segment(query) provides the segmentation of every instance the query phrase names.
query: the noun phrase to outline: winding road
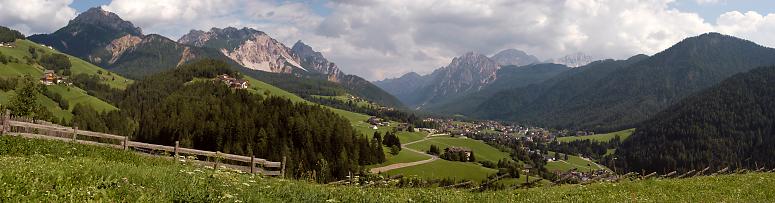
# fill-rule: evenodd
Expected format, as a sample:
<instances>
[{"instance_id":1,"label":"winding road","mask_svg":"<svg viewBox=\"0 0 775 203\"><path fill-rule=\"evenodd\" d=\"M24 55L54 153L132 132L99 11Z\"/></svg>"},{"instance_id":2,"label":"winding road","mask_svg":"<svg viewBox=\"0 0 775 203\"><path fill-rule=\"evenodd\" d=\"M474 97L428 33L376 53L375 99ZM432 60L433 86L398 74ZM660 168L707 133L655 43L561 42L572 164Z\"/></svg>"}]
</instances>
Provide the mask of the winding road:
<instances>
[{"instance_id":1,"label":"winding road","mask_svg":"<svg viewBox=\"0 0 775 203\"><path fill-rule=\"evenodd\" d=\"M407 147L408 145L424 141L436 136L446 135L444 134L430 134L424 138L420 140L415 141L402 144L402 150L407 150L421 154L430 157L429 159L419 161L403 163L397 163L385 166L370 169L370 172L375 174L384 172L396 169L402 168L419 165L435 161L439 159L439 157L434 155L430 155L420 151L412 149Z\"/></svg>"}]
</instances>

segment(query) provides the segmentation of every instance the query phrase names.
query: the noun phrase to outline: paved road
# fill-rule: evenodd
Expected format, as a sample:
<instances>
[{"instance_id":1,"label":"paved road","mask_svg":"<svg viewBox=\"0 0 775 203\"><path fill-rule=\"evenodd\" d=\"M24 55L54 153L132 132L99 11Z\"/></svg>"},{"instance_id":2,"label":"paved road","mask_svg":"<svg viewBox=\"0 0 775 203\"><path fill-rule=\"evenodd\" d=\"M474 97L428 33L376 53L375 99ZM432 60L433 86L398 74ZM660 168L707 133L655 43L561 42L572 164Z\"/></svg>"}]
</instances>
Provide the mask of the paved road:
<instances>
[{"instance_id":1,"label":"paved road","mask_svg":"<svg viewBox=\"0 0 775 203\"><path fill-rule=\"evenodd\" d=\"M375 174L401 168L419 165L435 161L439 159L439 157L434 155L430 155L423 152L406 147L408 145L424 141L436 136L446 135L444 134L430 134L424 138L420 140L402 144L402 150L407 150L421 154L430 157L429 159L419 161L404 163L399 163L393 164L386 166L374 168L371 169L370 172Z\"/></svg>"}]
</instances>

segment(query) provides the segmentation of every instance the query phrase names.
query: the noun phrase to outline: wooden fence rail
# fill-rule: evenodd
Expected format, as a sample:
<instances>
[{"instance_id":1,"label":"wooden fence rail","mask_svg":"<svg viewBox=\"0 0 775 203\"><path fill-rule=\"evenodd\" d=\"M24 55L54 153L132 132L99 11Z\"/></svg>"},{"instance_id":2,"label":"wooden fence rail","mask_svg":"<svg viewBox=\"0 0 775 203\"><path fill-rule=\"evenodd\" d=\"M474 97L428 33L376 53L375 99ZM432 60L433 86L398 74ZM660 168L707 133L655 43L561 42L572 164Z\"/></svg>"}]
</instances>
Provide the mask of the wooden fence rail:
<instances>
[{"instance_id":1,"label":"wooden fence rail","mask_svg":"<svg viewBox=\"0 0 775 203\"><path fill-rule=\"evenodd\" d=\"M127 150L131 148L165 152L177 157L181 154L203 156L212 161L196 161L197 163L211 165L216 168L219 166L240 170L251 173L258 173L269 176L283 176L285 168L285 157L282 162L274 162L259 158L216 152L179 147L177 140L175 146L169 146L130 141L128 137L97 132L78 130L77 127L72 128L48 123L36 123L35 120L27 118L12 118L7 111L2 118L2 134L7 134L26 137L28 138L70 141L82 144L101 146ZM112 143L104 143L96 141L86 140L78 140L79 136L106 139L115 141ZM219 159L233 161L229 163L220 163ZM247 164L247 166L232 164L235 162ZM270 168L275 170L266 170Z\"/></svg>"}]
</instances>

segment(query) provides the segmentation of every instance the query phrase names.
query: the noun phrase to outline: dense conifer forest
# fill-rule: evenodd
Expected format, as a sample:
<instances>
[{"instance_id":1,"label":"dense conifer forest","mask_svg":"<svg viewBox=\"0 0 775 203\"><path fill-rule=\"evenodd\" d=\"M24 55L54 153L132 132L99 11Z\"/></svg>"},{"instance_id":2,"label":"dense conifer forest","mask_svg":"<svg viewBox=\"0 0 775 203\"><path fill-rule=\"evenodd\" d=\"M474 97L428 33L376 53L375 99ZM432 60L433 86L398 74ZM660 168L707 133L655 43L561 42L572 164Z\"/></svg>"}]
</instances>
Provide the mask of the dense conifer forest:
<instances>
[{"instance_id":1,"label":"dense conifer forest","mask_svg":"<svg viewBox=\"0 0 775 203\"><path fill-rule=\"evenodd\" d=\"M647 122L643 123L631 137L623 142L616 155L621 161L617 161L618 167L624 168L630 171L644 171L669 172L673 170L684 171L695 169L702 169L709 166L716 169L727 167L740 168L771 167L775 166L775 128L775 90L775 67L762 67L749 72L736 75L709 89L692 96L661 112Z\"/></svg>"},{"instance_id":2,"label":"dense conifer forest","mask_svg":"<svg viewBox=\"0 0 775 203\"><path fill-rule=\"evenodd\" d=\"M76 106L74 113L82 129L105 131L133 136L132 140L173 146L176 140L183 146L192 148L258 157L274 161L280 161L287 156L287 176L313 178L318 181L325 182L344 177L350 172L360 172L360 166L383 162L384 158L381 144L364 136L352 128L346 119L321 106L297 103L284 98L256 94L247 90L230 88L221 82L207 80L220 74L239 75L224 62L213 60L204 60L148 77L131 85L120 95L111 95L110 91L86 78L75 80L89 85L92 92L100 94L117 102L122 112L99 113L84 107Z\"/></svg>"}]
</instances>

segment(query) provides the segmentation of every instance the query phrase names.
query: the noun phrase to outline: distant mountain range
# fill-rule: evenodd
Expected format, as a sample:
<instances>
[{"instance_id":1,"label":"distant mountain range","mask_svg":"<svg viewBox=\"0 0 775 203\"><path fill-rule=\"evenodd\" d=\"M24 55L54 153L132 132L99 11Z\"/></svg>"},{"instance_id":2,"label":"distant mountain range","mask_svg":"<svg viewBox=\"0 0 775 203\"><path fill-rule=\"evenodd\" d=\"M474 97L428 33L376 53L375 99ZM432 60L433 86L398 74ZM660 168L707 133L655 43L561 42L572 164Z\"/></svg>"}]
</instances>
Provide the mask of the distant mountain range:
<instances>
[{"instance_id":1,"label":"distant mountain range","mask_svg":"<svg viewBox=\"0 0 775 203\"><path fill-rule=\"evenodd\" d=\"M747 71L759 66L775 64L775 49L764 47L749 41L716 33L710 33L688 38L653 56L637 55L625 60L603 60L585 64L593 58L584 54L575 54L552 61L565 64L539 64L531 56L517 50L507 50L493 56L497 61L482 55L470 53L454 59L449 65L424 76L411 72L399 78L374 82L379 86L395 95L409 106L435 113L454 115L464 115L472 118L505 120L524 122L550 127L607 131L631 128L662 110L688 96L709 87L734 74ZM500 63L531 64L522 66L505 66Z\"/></svg>"},{"instance_id":2,"label":"distant mountain range","mask_svg":"<svg viewBox=\"0 0 775 203\"><path fill-rule=\"evenodd\" d=\"M558 73L560 69L567 69L567 67L555 64L537 65L542 63L537 57L515 49L506 49L495 54L491 57L471 52L455 58L446 66L442 67L427 75L422 76L414 72L408 73L398 78L376 81L375 84L399 98L403 103L415 108L438 112L450 112L449 108L458 108L462 103L469 104L473 101L459 101L467 96L480 97L493 94L498 89L520 87L542 81L551 77ZM516 67L536 65L522 69ZM539 67L551 67L543 70ZM453 105L458 107L445 107L449 105ZM507 69L504 71L498 70Z\"/></svg>"},{"instance_id":3,"label":"distant mountain range","mask_svg":"<svg viewBox=\"0 0 775 203\"><path fill-rule=\"evenodd\" d=\"M583 53L579 52L572 54L568 55L558 58L545 61L547 63L552 63L565 65L569 67L574 67L572 68L583 66L597 60L593 56Z\"/></svg>"},{"instance_id":4,"label":"distant mountain range","mask_svg":"<svg viewBox=\"0 0 775 203\"><path fill-rule=\"evenodd\" d=\"M462 113L473 117L531 122L551 127L592 129L600 131L607 131L633 127L661 110L694 93L709 87L734 74L747 71L759 66L775 64L775 49L764 47L749 41L716 33L709 33L695 37L687 38L668 49L650 57L639 55L623 61L606 60L573 69L557 77L535 85L502 91L476 107L471 107Z\"/></svg>"},{"instance_id":5,"label":"distant mountain range","mask_svg":"<svg viewBox=\"0 0 775 203\"><path fill-rule=\"evenodd\" d=\"M401 107L401 101L360 77L342 73L335 64L329 61L320 53L300 41L291 49L263 32L248 28L238 29L229 27L221 29L216 27L208 31L193 30L176 41L154 34L144 35L141 29L122 19L116 14L97 8L92 8L80 14L66 26L50 34L33 35L28 38L38 43L52 46L58 50L78 57L133 79L138 79L150 74L157 73L199 59L209 58L223 60L245 73L305 97L318 94L351 94L386 106ZM304 83L308 85L289 85L293 83Z\"/></svg>"}]
</instances>

